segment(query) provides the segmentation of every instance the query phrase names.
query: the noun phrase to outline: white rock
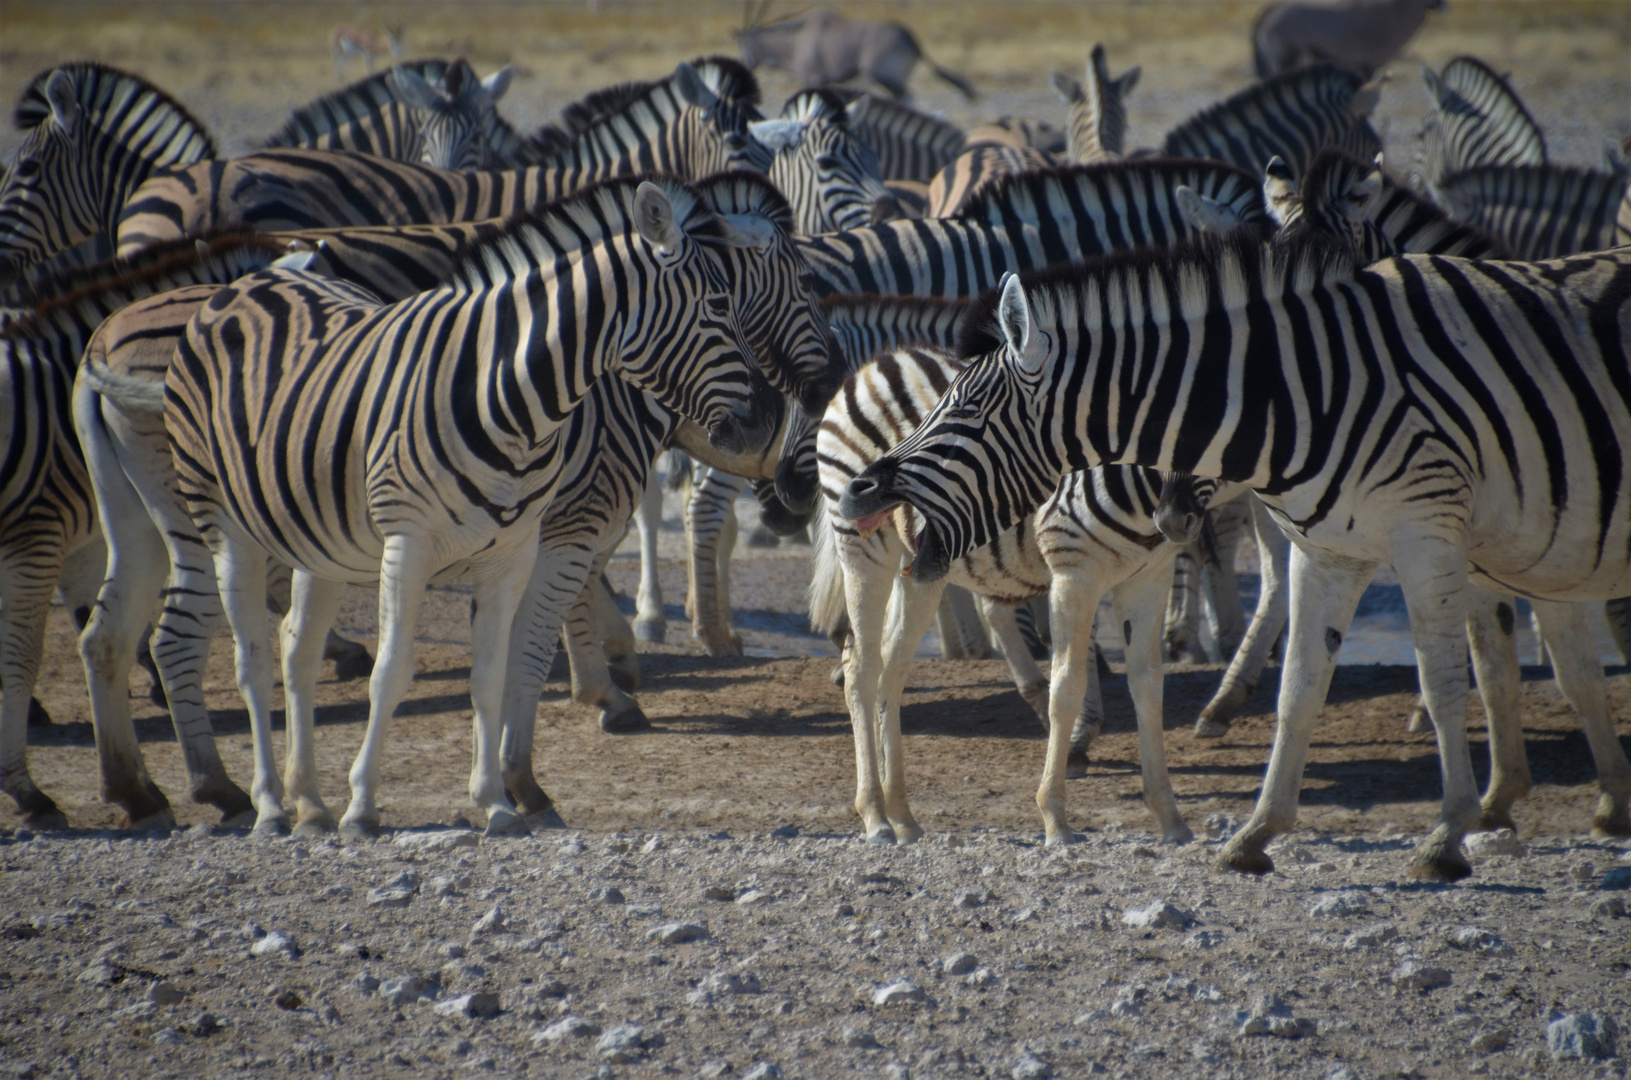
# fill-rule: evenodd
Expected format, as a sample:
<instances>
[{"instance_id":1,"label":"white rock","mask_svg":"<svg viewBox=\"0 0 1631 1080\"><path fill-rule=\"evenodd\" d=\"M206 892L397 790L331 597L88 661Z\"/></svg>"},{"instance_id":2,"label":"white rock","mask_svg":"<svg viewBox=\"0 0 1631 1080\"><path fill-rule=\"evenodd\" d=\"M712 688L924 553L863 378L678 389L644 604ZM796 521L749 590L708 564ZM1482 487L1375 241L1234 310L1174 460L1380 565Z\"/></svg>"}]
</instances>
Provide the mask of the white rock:
<instances>
[{"instance_id":1,"label":"white rock","mask_svg":"<svg viewBox=\"0 0 1631 1080\"><path fill-rule=\"evenodd\" d=\"M410 888L390 887L370 889L365 900L368 907L387 908L404 908L410 904L415 894L415 890Z\"/></svg>"},{"instance_id":2,"label":"white rock","mask_svg":"<svg viewBox=\"0 0 1631 1080\"><path fill-rule=\"evenodd\" d=\"M711 935L706 921L701 923L672 923L654 928L646 933L647 940L655 940L665 944L676 944L707 939Z\"/></svg>"},{"instance_id":3,"label":"white rock","mask_svg":"<svg viewBox=\"0 0 1631 1080\"><path fill-rule=\"evenodd\" d=\"M115 980L116 972L111 962L105 958L100 958L91 962L80 974L76 979L80 982L95 986L105 986L112 985Z\"/></svg>"},{"instance_id":4,"label":"white rock","mask_svg":"<svg viewBox=\"0 0 1631 1080\"><path fill-rule=\"evenodd\" d=\"M1617 896L1610 896L1597 898L1589 905L1588 912L1594 918L1618 918L1627 916L1627 907L1624 899Z\"/></svg>"},{"instance_id":5,"label":"white rock","mask_svg":"<svg viewBox=\"0 0 1631 1080\"><path fill-rule=\"evenodd\" d=\"M1221 944L1224 939L1224 935L1221 931L1213 930L1197 930L1185 936L1182 942L1183 947L1189 949L1209 949Z\"/></svg>"},{"instance_id":6,"label":"white rock","mask_svg":"<svg viewBox=\"0 0 1631 1080\"><path fill-rule=\"evenodd\" d=\"M1455 928L1447 937L1447 943L1453 947L1465 951L1472 951L1492 955L1504 955L1512 953L1512 949L1504 943L1498 935L1486 929L1470 926Z\"/></svg>"},{"instance_id":7,"label":"white rock","mask_svg":"<svg viewBox=\"0 0 1631 1080\"><path fill-rule=\"evenodd\" d=\"M257 956L282 955L288 957L294 957L298 955L299 951L293 938L279 931L269 931L269 932L251 947L251 953Z\"/></svg>"},{"instance_id":8,"label":"white rock","mask_svg":"<svg viewBox=\"0 0 1631 1080\"><path fill-rule=\"evenodd\" d=\"M157 1007L166 1007L180 1003L186 996L185 992L169 981L161 980L153 983L148 987L147 1001Z\"/></svg>"},{"instance_id":9,"label":"white rock","mask_svg":"<svg viewBox=\"0 0 1631 1080\"><path fill-rule=\"evenodd\" d=\"M501 906L496 904L472 926L471 936L476 937L504 932L507 927L507 917Z\"/></svg>"},{"instance_id":10,"label":"white rock","mask_svg":"<svg viewBox=\"0 0 1631 1080\"><path fill-rule=\"evenodd\" d=\"M1135 1018L1143 1015L1143 1011L1140 1005L1134 999L1119 997L1111 1005L1109 1011L1112 1016L1123 1018Z\"/></svg>"},{"instance_id":11,"label":"white rock","mask_svg":"<svg viewBox=\"0 0 1631 1080\"><path fill-rule=\"evenodd\" d=\"M1582 861L1573 864L1568 869L1570 877L1577 881L1589 881L1597 876L1597 869L1591 861Z\"/></svg>"},{"instance_id":12,"label":"white rock","mask_svg":"<svg viewBox=\"0 0 1631 1080\"><path fill-rule=\"evenodd\" d=\"M1195 920L1190 914L1165 901L1157 900L1144 909L1128 909L1122 916L1123 923L1134 928L1154 929L1165 928L1182 929L1192 924Z\"/></svg>"},{"instance_id":13,"label":"white rock","mask_svg":"<svg viewBox=\"0 0 1631 1080\"><path fill-rule=\"evenodd\" d=\"M1469 1042L1469 1048L1473 1053L1482 1054L1491 1054L1505 1049L1510 1044L1510 1036L1504 1029L1485 1029L1474 1035Z\"/></svg>"},{"instance_id":14,"label":"white rock","mask_svg":"<svg viewBox=\"0 0 1631 1080\"><path fill-rule=\"evenodd\" d=\"M1014 1080L1048 1080L1052 1075L1051 1066L1034 1056L1026 1055L1017 1060L1010 1073Z\"/></svg>"},{"instance_id":15,"label":"white rock","mask_svg":"<svg viewBox=\"0 0 1631 1080\"><path fill-rule=\"evenodd\" d=\"M878 1045L872 1034L865 1029L852 1025L846 1025L839 1032L839 1041L841 1045L850 1048L870 1048Z\"/></svg>"},{"instance_id":16,"label":"white rock","mask_svg":"<svg viewBox=\"0 0 1631 1080\"><path fill-rule=\"evenodd\" d=\"M495 1017L502 1011L498 995L490 993L472 993L458 996L439 1003L434 1008L435 1014L443 1016L459 1016L484 1019Z\"/></svg>"},{"instance_id":17,"label":"white rock","mask_svg":"<svg viewBox=\"0 0 1631 1080\"><path fill-rule=\"evenodd\" d=\"M1370 899L1367 894L1348 891L1341 891L1321 898L1310 907L1309 916L1319 918L1339 918L1367 914L1370 908Z\"/></svg>"},{"instance_id":18,"label":"white rock","mask_svg":"<svg viewBox=\"0 0 1631 1080\"><path fill-rule=\"evenodd\" d=\"M748 1072L743 1075L742 1080L781 1080L784 1074L780 1067L770 1062L757 1062Z\"/></svg>"},{"instance_id":19,"label":"white rock","mask_svg":"<svg viewBox=\"0 0 1631 1080\"><path fill-rule=\"evenodd\" d=\"M756 889L749 889L737 897L735 901L737 905L747 907L762 906L773 902L774 896L768 892Z\"/></svg>"},{"instance_id":20,"label":"white rock","mask_svg":"<svg viewBox=\"0 0 1631 1080\"><path fill-rule=\"evenodd\" d=\"M1424 992L1449 985L1452 981L1451 973L1446 969L1417 960L1411 959L1403 962L1393 973L1392 980L1397 988Z\"/></svg>"},{"instance_id":21,"label":"white rock","mask_svg":"<svg viewBox=\"0 0 1631 1080\"><path fill-rule=\"evenodd\" d=\"M398 1008L423 998L434 999L440 992L439 984L417 975L411 975L388 980L379 985L379 992L383 1000Z\"/></svg>"},{"instance_id":22,"label":"white rock","mask_svg":"<svg viewBox=\"0 0 1631 1080\"><path fill-rule=\"evenodd\" d=\"M638 1024L624 1023L605 1031L595 1043L595 1053L603 1060L618 1064L627 1064L638 1060L644 1056L647 1035Z\"/></svg>"},{"instance_id":23,"label":"white rock","mask_svg":"<svg viewBox=\"0 0 1631 1080\"><path fill-rule=\"evenodd\" d=\"M407 850L422 853L447 852L468 847L478 847L479 835L476 830L456 829L446 829L433 831L400 833L395 838L394 845Z\"/></svg>"},{"instance_id":24,"label":"white rock","mask_svg":"<svg viewBox=\"0 0 1631 1080\"><path fill-rule=\"evenodd\" d=\"M955 976L962 975L974 969L978 964L976 957L971 953L960 951L946 956L940 963L945 974Z\"/></svg>"},{"instance_id":25,"label":"white rock","mask_svg":"<svg viewBox=\"0 0 1631 1080\"><path fill-rule=\"evenodd\" d=\"M1464 844L1468 856L1474 858L1485 858L1496 856L1521 857L1526 853L1526 849L1511 829L1498 829L1493 831L1473 833L1465 837Z\"/></svg>"},{"instance_id":26,"label":"white rock","mask_svg":"<svg viewBox=\"0 0 1631 1080\"><path fill-rule=\"evenodd\" d=\"M979 967L964 977L964 983L972 987L979 988L989 987L997 982L996 977L989 967Z\"/></svg>"},{"instance_id":27,"label":"white rock","mask_svg":"<svg viewBox=\"0 0 1631 1080\"><path fill-rule=\"evenodd\" d=\"M910 981L902 980L881 987L875 990L872 996L873 1005L879 1007L888 1007L922 1003L926 1001L926 993Z\"/></svg>"},{"instance_id":28,"label":"white rock","mask_svg":"<svg viewBox=\"0 0 1631 1080\"><path fill-rule=\"evenodd\" d=\"M1581 1059L1590 1060L1614 1057L1618 1032L1616 1023L1610 1015L1594 1013L1565 1014L1549 1023L1546 1030L1547 1045L1553 1060Z\"/></svg>"},{"instance_id":29,"label":"white rock","mask_svg":"<svg viewBox=\"0 0 1631 1080\"><path fill-rule=\"evenodd\" d=\"M687 996L694 1003L703 1004L725 996L761 993L761 987L758 978L751 974L741 974L725 972L713 972L701 981Z\"/></svg>"},{"instance_id":30,"label":"white rock","mask_svg":"<svg viewBox=\"0 0 1631 1080\"><path fill-rule=\"evenodd\" d=\"M556 1045L566 1041L588 1037L599 1033L599 1027L586 1019L575 1015L568 1015L536 1032L532 1039L534 1045L539 1047Z\"/></svg>"},{"instance_id":31,"label":"white rock","mask_svg":"<svg viewBox=\"0 0 1631 1080\"><path fill-rule=\"evenodd\" d=\"M1380 923L1353 931L1345 939L1343 948L1351 950L1378 946L1397 939L1399 935L1396 927L1390 923Z\"/></svg>"},{"instance_id":32,"label":"white rock","mask_svg":"<svg viewBox=\"0 0 1631 1080\"><path fill-rule=\"evenodd\" d=\"M958 908L965 909L972 909L982 906L988 902L990 893L971 891L962 891L954 898L953 905Z\"/></svg>"}]
</instances>

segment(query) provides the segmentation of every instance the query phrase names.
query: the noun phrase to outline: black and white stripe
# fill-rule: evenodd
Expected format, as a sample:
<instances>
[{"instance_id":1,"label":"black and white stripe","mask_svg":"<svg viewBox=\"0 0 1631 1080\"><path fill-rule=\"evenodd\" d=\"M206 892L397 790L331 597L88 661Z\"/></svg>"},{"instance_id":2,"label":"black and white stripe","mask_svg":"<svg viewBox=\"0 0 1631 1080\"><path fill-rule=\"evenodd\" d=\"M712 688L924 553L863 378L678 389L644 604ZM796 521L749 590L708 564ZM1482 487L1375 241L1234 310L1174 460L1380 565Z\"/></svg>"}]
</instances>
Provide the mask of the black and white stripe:
<instances>
[{"instance_id":1,"label":"black and white stripe","mask_svg":"<svg viewBox=\"0 0 1631 1080\"><path fill-rule=\"evenodd\" d=\"M1631 212L1625 208L1631 193L1631 174L1548 164L1519 166L1481 166L1446 177L1434 190L1434 196L1454 217L1475 225L1503 242L1522 259L1541 260L1600 250L1631 241Z\"/></svg>"},{"instance_id":2,"label":"black and white stripe","mask_svg":"<svg viewBox=\"0 0 1631 1080\"><path fill-rule=\"evenodd\" d=\"M1102 160L1118 160L1123 156L1126 124L1125 98L1137 84L1142 68L1136 65L1115 78L1110 77L1106 52L1102 44L1095 44L1086 65L1084 79L1080 82L1062 72L1052 74L1053 87L1069 107L1068 154L1071 161L1084 164Z\"/></svg>"},{"instance_id":3,"label":"black and white stripe","mask_svg":"<svg viewBox=\"0 0 1631 1080\"><path fill-rule=\"evenodd\" d=\"M883 184L875 151L849 131L843 101L833 90L803 90L785 103L780 118L748 122L749 133L774 154L767 174L791 205L797 231L806 235L835 232L874 224L897 215L894 198Z\"/></svg>"},{"instance_id":4,"label":"black and white stripe","mask_svg":"<svg viewBox=\"0 0 1631 1080\"><path fill-rule=\"evenodd\" d=\"M962 151L965 140L965 132L952 123L922 112L903 103L863 93L847 106L853 132L877 152L881 174L885 180L905 180L927 183Z\"/></svg>"},{"instance_id":5,"label":"black and white stripe","mask_svg":"<svg viewBox=\"0 0 1631 1080\"><path fill-rule=\"evenodd\" d=\"M1510 166L1547 164L1547 149L1543 133L1506 80L1473 56L1459 56L1448 62L1440 74L1425 66L1422 74L1433 105L1422 132L1421 178L1430 189L1449 176L1471 168L1488 165Z\"/></svg>"}]
</instances>

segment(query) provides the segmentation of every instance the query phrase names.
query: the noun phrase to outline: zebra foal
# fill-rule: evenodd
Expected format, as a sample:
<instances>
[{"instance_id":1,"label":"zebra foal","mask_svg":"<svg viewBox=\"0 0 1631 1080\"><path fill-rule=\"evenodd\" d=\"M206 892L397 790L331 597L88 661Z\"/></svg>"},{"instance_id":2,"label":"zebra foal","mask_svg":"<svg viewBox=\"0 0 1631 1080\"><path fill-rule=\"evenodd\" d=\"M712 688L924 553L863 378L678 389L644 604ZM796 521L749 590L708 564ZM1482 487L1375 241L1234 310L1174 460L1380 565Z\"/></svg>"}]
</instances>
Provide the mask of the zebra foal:
<instances>
[{"instance_id":1,"label":"zebra foal","mask_svg":"<svg viewBox=\"0 0 1631 1080\"><path fill-rule=\"evenodd\" d=\"M1290 625L1273 757L1254 817L1223 849L1220 866L1259 874L1274 868L1264 845L1293 826L1310 736L1360 595L1380 561L1391 561L1405 590L1424 691L1437 731L1445 794L1439 825L1419 849L1411 871L1422 878L1455 879L1471 873L1459 840L1480 814L1465 730L1468 584L1568 601L1623 595L1631 579L1631 377L1631 252L1623 250L1536 265L1408 255L1356 270L1348 253L1315 240L1271 250L1241 236L1101 260L1078 269L1010 281L978 324L992 327L973 360L916 433L849 483L840 510L858 520L910 502L924 523L915 540L914 578L935 581L956 557L995 536L1045 499L1066 470L1110 461L1176 469L1250 485L1292 539ZM1048 775L1063 770L1068 744L1058 724L1050 734ZM1631 823L1609 819L1598 827L1624 833Z\"/></svg>"}]
</instances>

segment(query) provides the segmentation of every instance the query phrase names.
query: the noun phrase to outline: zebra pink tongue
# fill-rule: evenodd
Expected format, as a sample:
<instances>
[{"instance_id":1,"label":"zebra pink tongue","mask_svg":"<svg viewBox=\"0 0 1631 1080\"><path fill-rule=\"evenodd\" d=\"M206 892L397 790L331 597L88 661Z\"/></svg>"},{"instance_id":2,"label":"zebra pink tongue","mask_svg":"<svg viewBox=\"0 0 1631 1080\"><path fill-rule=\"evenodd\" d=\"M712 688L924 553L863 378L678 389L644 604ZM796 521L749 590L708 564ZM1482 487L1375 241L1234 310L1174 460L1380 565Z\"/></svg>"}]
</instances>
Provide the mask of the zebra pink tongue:
<instances>
[{"instance_id":1,"label":"zebra pink tongue","mask_svg":"<svg viewBox=\"0 0 1631 1080\"><path fill-rule=\"evenodd\" d=\"M863 539L869 537L879 529L889 515L890 509L858 519L855 524L858 531Z\"/></svg>"}]
</instances>

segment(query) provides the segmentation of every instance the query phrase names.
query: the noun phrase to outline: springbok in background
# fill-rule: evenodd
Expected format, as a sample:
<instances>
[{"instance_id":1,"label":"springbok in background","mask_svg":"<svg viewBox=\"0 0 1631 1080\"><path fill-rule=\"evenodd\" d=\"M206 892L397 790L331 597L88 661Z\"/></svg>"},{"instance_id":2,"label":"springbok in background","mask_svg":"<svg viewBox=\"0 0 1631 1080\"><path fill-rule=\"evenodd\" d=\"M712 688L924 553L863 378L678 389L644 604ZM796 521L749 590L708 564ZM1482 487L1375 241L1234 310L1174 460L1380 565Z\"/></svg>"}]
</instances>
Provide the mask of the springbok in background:
<instances>
[{"instance_id":1,"label":"springbok in background","mask_svg":"<svg viewBox=\"0 0 1631 1080\"><path fill-rule=\"evenodd\" d=\"M842 83L862 75L886 89L895 99L908 100L907 80L915 63L921 58L936 75L973 101L977 94L967 79L936 64L925 52L910 29L895 22L852 21L835 12L822 8L769 25L761 22L772 0L763 0L755 13L749 0L744 9L744 26L735 32L746 64L752 68L764 64L790 71L803 89Z\"/></svg>"},{"instance_id":2,"label":"springbok in background","mask_svg":"<svg viewBox=\"0 0 1631 1080\"><path fill-rule=\"evenodd\" d=\"M338 77L344 80L346 66L354 59L362 58L370 72L377 58L388 55L395 61L404 55L403 24L383 23L383 32L347 25L336 26L330 32L330 47Z\"/></svg>"}]
</instances>

